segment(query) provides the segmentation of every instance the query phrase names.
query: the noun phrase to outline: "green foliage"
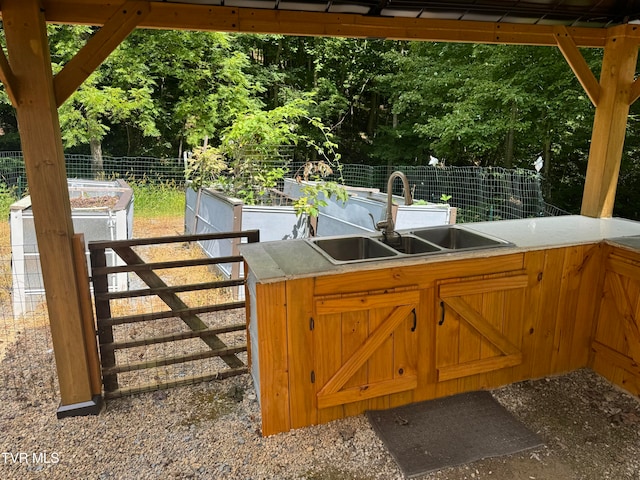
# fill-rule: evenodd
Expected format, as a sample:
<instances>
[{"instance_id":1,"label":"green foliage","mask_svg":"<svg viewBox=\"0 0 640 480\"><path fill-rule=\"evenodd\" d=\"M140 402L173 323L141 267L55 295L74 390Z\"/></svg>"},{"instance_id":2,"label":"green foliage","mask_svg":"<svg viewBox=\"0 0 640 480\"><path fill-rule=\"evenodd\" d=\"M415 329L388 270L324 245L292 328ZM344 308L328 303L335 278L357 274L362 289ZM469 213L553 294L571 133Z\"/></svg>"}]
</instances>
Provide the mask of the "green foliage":
<instances>
[{"instance_id":1,"label":"green foliage","mask_svg":"<svg viewBox=\"0 0 640 480\"><path fill-rule=\"evenodd\" d=\"M326 165L339 162L340 157L336 150L337 145L333 142L331 132L319 119L309 116L309 109L313 102L309 95L302 98L294 98L285 105L269 110L258 110L248 111L236 118L233 124L224 130L221 144L217 148L206 147L195 150L187 168L187 178L193 181L193 188L211 185L219 189L226 194L239 198L246 204L259 204L287 173L287 168L281 166L281 152L283 147L303 145L310 149L324 160L312 163ZM318 134L315 138L302 131L301 125L307 125Z\"/></svg>"},{"instance_id":2,"label":"green foliage","mask_svg":"<svg viewBox=\"0 0 640 480\"><path fill-rule=\"evenodd\" d=\"M222 152L233 161L237 163L251 155L267 157L277 154L282 145L294 145L305 138L299 131L299 124L309 113L310 98L304 99L295 99L285 105L269 110L248 110L238 115L232 125L224 130L220 147Z\"/></svg>"},{"instance_id":3,"label":"green foliage","mask_svg":"<svg viewBox=\"0 0 640 480\"><path fill-rule=\"evenodd\" d=\"M191 156L188 161L185 174L187 179L191 181L191 187L195 190L212 185L220 174L228 168L225 158L218 149L207 146L195 148Z\"/></svg>"},{"instance_id":4,"label":"green foliage","mask_svg":"<svg viewBox=\"0 0 640 480\"><path fill-rule=\"evenodd\" d=\"M111 124L123 124L136 128L145 136L158 137L160 133L155 122L156 113L152 97L154 90L154 82L141 62L130 55L130 51L125 43L114 51L100 68L96 70L60 108L59 113L63 140L66 148L84 144L98 145L109 131ZM89 27L71 26L57 26L49 28L53 66L54 71L58 71L84 43L92 31Z\"/></svg>"},{"instance_id":5,"label":"green foliage","mask_svg":"<svg viewBox=\"0 0 640 480\"><path fill-rule=\"evenodd\" d=\"M6 221L9 217L10 211L10 207L14 202L18 200L17 191L15 187L10 187L4 183L0 182L0 218L4 218Z\"/></svg>"},{"instance_id":6,"label":"green foliage","mask_svg":"<svg viewBox=\"0 0 640 480\"><path fill-rule=\"evenodd\" d=\"M329 203L325 200L334 196L344 204L348 199L348 193L344 187L333 181L320 181L314 184L306 185L300 189L302 194L294 203L294 210L297 216L307 215L314 217L318 216L320 207L325 207Z\"/></svg>"},{"instance_id":7,"label":"green foliage","mask_svg":"<svg viewBox=\"0 0 640 480\"><path fill-rule=\"evenodd\" d=\"M260 202L262 197L282 179L286 173L286 169L278 166L282 147L306 141L306 137L298 132L300 123L307 119L309 100L297 99L285 105L269 110L248 111L237 117L233 124L224 131L221 143L217 150L228 166L228 174L215 179L216 186L225 193L242 199L246 204L254 204Z\"/></svg>"},{"instance_id":8,"label":"green foliage","mask_svg":"<svg viewBox=\"0 0 640 480\"><path fill-rule=\"evenodd\" d=\"M543 150L543 142L550 135L545 120L551 111L561 114L573 114L572 107L589 108L589 104L580 103L581 88L555 48L539 47L494 46L488 45L411 43L405 56L394 57L399 70L398 74L387 74L380 79L391 96L392 111L398 116L398 130L409 135L418 135L434 155L450 164L502 165L525 154L532 156ZM546 110L561 91L570 108ZM558 135L550 141L561 140ZM508 138L516 139L510 145Z\"/></svg>"},{"instance_id":9,"label":"green foliage","mask_svg":"<svg viewBox=\"0 0 640 480\"><path fill-rule=\"evenodd\" d=\"M140 180L131 180L127 183L132 187L134 196L134 207L136 216L148 218L149 217L176 216L184 215L185 207L185 197L184 188L178 185L174 182L152 182L146 179Z\"/></svg>"},{"instance_id":10,"label":"green foliage","mask_svg":"<svg viewBox=\"0 0 640 480\"><path fill-rule=\"evenodd\" d=\"M296 180L301 183L304 181L304 185L301 188L301 195L294 203L294 210L298 217L305 215L317 218L320 208L328 205L327 200L333 196L344 204L348 199L349 196L347 190L341 185L334 181L327 181L323 179L334 173L330 164L323 161L307 162L302 168L302 172L296 175ZM338 162L338 166L341 180L341 166Z\"/></svg>"}]
</instances>

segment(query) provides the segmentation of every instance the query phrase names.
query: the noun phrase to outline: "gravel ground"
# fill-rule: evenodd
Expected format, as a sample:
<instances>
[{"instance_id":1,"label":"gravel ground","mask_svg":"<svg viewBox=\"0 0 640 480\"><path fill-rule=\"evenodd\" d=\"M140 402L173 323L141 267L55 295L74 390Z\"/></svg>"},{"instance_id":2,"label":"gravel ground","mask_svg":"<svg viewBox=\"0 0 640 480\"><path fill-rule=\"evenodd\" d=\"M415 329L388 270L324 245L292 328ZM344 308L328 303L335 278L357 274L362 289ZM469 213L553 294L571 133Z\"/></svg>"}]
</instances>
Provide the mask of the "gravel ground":
<instances>
[{"instance_id":1,"label":"gravel ground","mask_svg":"<svg viewBox=\"0 0 640 480\"><path fill-rule=\"evenodd\" d=\"M3 460L0 464L0 478L97 479L157 479L174 478L362 480L369 479L401 479L402 475L363 415L264 438L260 433L260 413L250 376L244 375L230 379L109 401L101 415L57 420L55 414L57 405L49 388L43 384L40 400L18 396L6 390L0 393ZM640 479L640 405L636 399L618 390L587 369L563 376L515 384L493 391L497 399L545 440L545 447L515 455L490 459L433 473L422 478L452 480L489 478L501 480L534 479L564 480L573 479Z\"/></svg>"},{"instance_id":2,"label":"gravel ground","mask_svg":"<svg viewBox=\"0 0 640 480\"><path fill-rule=\"evenodd\" d=\"M22 326L5 339L6 355L0 363L0 479L163 479L180 478L249 480L268 479L349 480L401 479L402 475L363 415L265 438L260 435L260 412L251 378L245 375L223 380L111 400L99 416L56 420L58 398L51 346L46 327L35 323ZM640 404L637 399L619 390L589 370L580 370L567 375L515 384L493 391L494 397L544 439L544 447L514 455L485 460L428 474L423 480L495 479L499 480L640 480ZM143 237L179 233L182 219L154 221L142 225Z\"/></svg>"}]
</instances>

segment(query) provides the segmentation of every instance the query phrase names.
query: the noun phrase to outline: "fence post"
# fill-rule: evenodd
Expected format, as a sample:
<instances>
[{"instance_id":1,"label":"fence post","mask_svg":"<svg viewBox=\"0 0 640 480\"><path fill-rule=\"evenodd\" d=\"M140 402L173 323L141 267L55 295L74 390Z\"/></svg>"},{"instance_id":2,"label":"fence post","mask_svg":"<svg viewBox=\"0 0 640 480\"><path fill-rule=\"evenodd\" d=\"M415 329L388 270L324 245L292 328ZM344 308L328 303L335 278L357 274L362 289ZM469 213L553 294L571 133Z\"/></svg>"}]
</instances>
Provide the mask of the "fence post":
<instances>
[{"instance_id":1,"label":"fence post","mask_svg":"<svg viewBox=\"0 0 640 480\"><path fill-rule=\"evenodd\" d=\"M100 352L102 367L104 369L115 366L115 352L110 349L103 349L103 345L113 343L114 339L113 334L113 329L111 325L105 325L102 321L111 318L110 302L105 296L108 292L108 276L106 273L102 274L95 274L96 269L107 266L105 248L90 249L90 254L92 270L92 280L94 291L95 304L97 321L97 330L100 347ZM103 376L103 383L105 392L112 392L118 389L117 373Z\"/></svg>"}]
</instances>

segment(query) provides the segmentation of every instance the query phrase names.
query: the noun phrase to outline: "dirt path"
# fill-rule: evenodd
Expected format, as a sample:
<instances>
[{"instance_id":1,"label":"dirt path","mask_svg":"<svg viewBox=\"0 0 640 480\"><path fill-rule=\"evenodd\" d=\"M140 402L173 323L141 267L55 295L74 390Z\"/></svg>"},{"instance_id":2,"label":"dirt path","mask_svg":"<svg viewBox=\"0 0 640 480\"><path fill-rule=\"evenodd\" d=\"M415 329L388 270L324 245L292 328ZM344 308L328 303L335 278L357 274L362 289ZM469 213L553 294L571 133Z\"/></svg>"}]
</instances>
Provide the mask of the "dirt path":
<instances>
[{"instance_id":1,"label":"dirt path","mask_svg":"<svg viewBox=\"0 0 640 480\"><path fill-rule=\"evenodd\" d=\"M133 236L137 238L154 237L180 235L184 234L184 219L181 215L176 217L146 218L136 217L134 222L133 231Z\"/></svg>"}]
</instances>

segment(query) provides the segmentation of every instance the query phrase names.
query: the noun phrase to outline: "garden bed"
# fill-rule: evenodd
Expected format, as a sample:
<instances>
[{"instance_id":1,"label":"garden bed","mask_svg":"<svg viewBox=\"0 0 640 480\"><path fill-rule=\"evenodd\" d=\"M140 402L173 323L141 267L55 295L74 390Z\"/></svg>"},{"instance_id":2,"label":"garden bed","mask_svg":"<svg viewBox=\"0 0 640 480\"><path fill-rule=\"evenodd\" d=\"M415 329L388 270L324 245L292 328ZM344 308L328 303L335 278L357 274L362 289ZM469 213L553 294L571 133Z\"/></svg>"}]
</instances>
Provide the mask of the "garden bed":
<instances>
[{"instance_id":1,"label":"garden bed","mask_svg":"<svg viewBox=\"0 0 640 480\"><path fill-rule=\"evenodd\" d=\"M131 238L132 234L133 210L133 190L122 180L104 181L68 179L68 184L74 232L84 234L85 244L93 240L115 240ZM10 219L12 262L12 294L14 315L19 316L36 309L44 300L44 287L41 275L39 255L36 239L34 217L31 205L31 199L28 195L10 206ZM112 291L127 289L127 274L119 274L112 277L110 287ZM112 252L108 257L108 265L115 265L118 260Z\"/></svg>"}]
</instances>

